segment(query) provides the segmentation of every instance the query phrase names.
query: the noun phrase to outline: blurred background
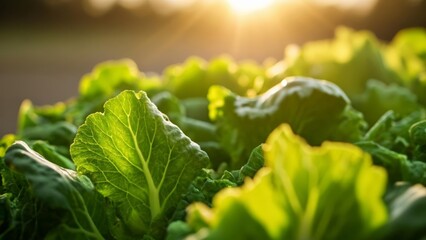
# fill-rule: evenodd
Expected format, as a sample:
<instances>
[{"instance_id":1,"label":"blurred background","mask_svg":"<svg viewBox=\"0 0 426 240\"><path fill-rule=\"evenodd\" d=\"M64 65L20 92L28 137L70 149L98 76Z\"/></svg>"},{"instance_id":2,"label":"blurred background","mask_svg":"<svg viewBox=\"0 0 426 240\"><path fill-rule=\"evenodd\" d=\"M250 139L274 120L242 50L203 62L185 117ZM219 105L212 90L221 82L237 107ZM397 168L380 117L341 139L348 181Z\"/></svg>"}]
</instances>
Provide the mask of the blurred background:
<instances>
[{"instance_id":1,"label":"blurred background","mask_svg":"<svg viewBox=\"0 0 426 240\"><path fill-rule=\"evenodd\" d=\"M51 104L77 96L79 80L98 63L108 60L127 58L133 59L143 72L160 74L168 65L181 63L191 56L197 56L208 59L225 54L230 56L237 61L250 59L260 63L270 58L278 59L282 58L284 49L288 44L302 44L309 41L333 37L335 28L342 25L361 30L371 30L380 40L389 41L401 29L411 27L426 27L426 1L422 0L212 0L1 0L0 8L0 135L15 132L17 115L21 102L25 99L29 99L36 105Z\"/></svg>"}]
</instances>

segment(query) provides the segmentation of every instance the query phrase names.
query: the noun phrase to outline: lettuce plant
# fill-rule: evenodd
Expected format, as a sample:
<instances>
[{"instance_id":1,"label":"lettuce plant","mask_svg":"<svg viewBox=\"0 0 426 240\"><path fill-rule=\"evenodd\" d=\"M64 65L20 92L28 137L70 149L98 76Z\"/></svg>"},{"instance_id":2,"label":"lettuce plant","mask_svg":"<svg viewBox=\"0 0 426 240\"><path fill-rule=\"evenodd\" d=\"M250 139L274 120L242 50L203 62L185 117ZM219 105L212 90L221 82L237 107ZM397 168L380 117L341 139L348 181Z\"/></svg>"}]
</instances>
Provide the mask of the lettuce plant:
<instances>
[{"instance_id":1,"label":"lettuce plant","mask_svg":"<svg viewBox=\"0 0 426 240\"><path fill-rule=\"evenodd\" d=\"M168 66L161 75L146 75L129 59L101 63L82 78L77 97L45 106L36 106L29 99L23 102L19 112L16 132L0 138L0 239L248 239L334 239L415 240L425 238L426 168L425 35L424 29L401 30L390 43L379 41L372 33L342 28L337 29L335 39L310 42L298 47L288 46L283 60L261 64L250 61L237 62L227 55L209 60L192 57L182 64Z\"/></svg>"},{"instance_id":2,"label":"lettuce plant","mask_svg":"<svg viewBox=\"0 0 426 240\"><path fill-rule=\"evenodd\" d=\"M198 175L200 170L208 165L208 158L206 154L162 114L149 100L144 92L125 91L105 103L105 113L96 113L88 117L85 123L80 127L74 142L71 146L71 155L77 166L77 171L90 177L98 191L117 205L117 211L123 223L135 236L147 234L157 237L161 236L160 226L166 224L167 215L176 207L176 203L194 178Z\"/></svg>"},{"instance_id":3,"label":"lettuce plant","mask_svg":"<svg viewBox=\"0 0 426 240\"><path fill-rule=\"evenodd\" d=\"M293 134L288 125L282 125L272 132L264 146L266 167L256 174L254 180L247 180L242 187L224 190L215 196L212 210L200 204L190 205L188 220L190 226L197 230L193 238L200 239L355 239L374 239L377 230L385 224L387 219L387 211L382 198L386 187L386 174L384 169L373 166L370 157L359 149L349 144L325 142L321 147L310 147L301 139Z\"/></svg>"},{"instance_id":4,"label":"lettuce plant","mask_svg":"<svg viewBox=\"0 0 426 240\"><path fill-rule=\"evenodd\" d=\"M365 127L365 123L360 113L353 109L347 96L339 87L332 83L310 78L295 77L287 78L264 93L254 98L241 97L222 87L217 86L211 88L208 97L210 101L210 117L215 120L218 127L219 142L231 154L232 166L240 167L248 157L251 150L259 144L264 142L272 130L282 123L288 123L296 133L306 139L310 144L317 145L326 140L332 140L350 142L359 140Z\"/></svg>"}]
</instances>

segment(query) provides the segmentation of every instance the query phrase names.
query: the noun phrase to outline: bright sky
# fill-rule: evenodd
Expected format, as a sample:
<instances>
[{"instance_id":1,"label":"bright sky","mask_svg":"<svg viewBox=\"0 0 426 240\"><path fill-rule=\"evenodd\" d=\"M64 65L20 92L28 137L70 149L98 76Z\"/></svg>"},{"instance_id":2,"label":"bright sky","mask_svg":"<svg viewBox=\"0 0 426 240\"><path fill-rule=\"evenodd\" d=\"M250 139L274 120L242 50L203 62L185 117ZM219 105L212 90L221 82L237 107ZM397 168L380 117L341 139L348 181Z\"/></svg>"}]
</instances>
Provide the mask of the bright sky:
<instances>
[{"instance_id":1,"label":"bright sky","mask_svg":"<svg viewBox=\"0 0 426 240\"><path fill-rule=\"evenodd\" d=\"M259 10L261 10L269 7L274 4L275 0L227 0L227 1L230 6L235 12L244 14Z\"/></svg>"},{"instance_id":2,"label":"bright sky","mask_svg":"<svg viewBox=\"0 0 426 240\"><path fill-rule=\"evenodd\" d=\"M237 14L247 14L273 6L274 4L299 1L310 1L328 5L335 5L347 8L354 8L363 10L367 10L374 6L376 0L221 0L226 2ZM92 7L101 13L107 11L117 5L130 9L139 7L145 4L149 4L160 13L169 13L181 10L197 2L202 1L207 2L216 0L87 0Z\"/></svg>"}]
</instances>

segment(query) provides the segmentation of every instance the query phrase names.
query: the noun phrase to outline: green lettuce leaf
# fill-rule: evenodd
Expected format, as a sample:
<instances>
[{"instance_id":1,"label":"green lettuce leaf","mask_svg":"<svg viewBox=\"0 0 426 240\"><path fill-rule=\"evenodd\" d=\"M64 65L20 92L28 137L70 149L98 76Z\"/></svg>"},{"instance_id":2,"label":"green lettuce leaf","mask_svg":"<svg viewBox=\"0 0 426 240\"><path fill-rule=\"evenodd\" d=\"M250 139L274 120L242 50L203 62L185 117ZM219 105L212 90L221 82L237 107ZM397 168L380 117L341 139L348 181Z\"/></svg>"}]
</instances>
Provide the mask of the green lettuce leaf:
<instances>
[{"instance_id":1,"label":"green lettuce leaf","mask_svg":"<svg viewBox=\"0 0 426 240\"><path fill-rule=\"evenodd\" d=\"M424 217L426 213L426 188L421 185L412 185L405 183L399 183L391 188L389 192L386 195L385 199L389 207L390 218L384 230L385 233L384 240L391 240L395 239L402 240L413 240L424 239L426 235L426 218Z\"/></svg>"},{"instance_id":2,"label":"green lettuce leaf","mask_svg":"<svg viewBox=\"0 0 426 240\"><path fill-rule=\"evenodd\" d=\"M157 107L162 113L166 114L171 121L175 124L189 137L194 141L198 143L214 141L216 140L215 131L215 127L212 123L188 116L187 115L187 109L180 100L169 92L162 92L153 96L151 100Z\"/></svg>"},{"instance_id":3,"label":"green lettuce leaf","mask_svg":"<svg viewBox=\"0 0 426 240\"><path fill-rule=\"evenodd\" d=\"M33 212L35 220L26 222L34 224L33 228L34 232L32 236L36 239L48 237L43 235L48 231L48 235L55 233L55 239L102 239L108 236L108 229L105 220L104 204L100 195L98 195L90 181L84 176L78 176L76 172L58 166L50 162L34 151L24 142L18 141L8 148L5 157L5 162L9 168L21 174L28 181L28 185L22 185L22 192L30 189L34 198L26 199L24 203L29 208L41 209ZM23 223L22 229L26 228L25 223ZM46 224L50 225L48 228Z\"/></svg>"},{"instance_id":4,"label":"green lettuce leaf","mask_svg":"<svg viewBox=\"0 0 426 240\"><path fill-rule=\"evenodd\" d=\"M77 131L77 127L69 122L63 121L58 121L60 122L42 124L26 129L21 132L20 137L25 140L44 140L52 144L57 145L61 145L66 147L70 146L74 138Z\"/></svg>"},{"instance_id":5,"label":"green lettuce leaf","mask_svg":"<svg viewBox=\"0 0 426 240\"><path fill-rule=\"evenodd\" d=\"M230 56L223 56L212 59L208 62L202 59L194 57L188 58L184 64L170 66L163 72L163 77L166 88L180 99L197 98L201 97L205 98L210 87L214 85L220 85L230 89L240 95L246 96L250 95L253 96L264 90L264 86L267 85L266 80L265 68L251 62L236 63Z\"/></svg>"},{"instance_id":6,"label":"green lettuce leaf","mask_svg":"<svg viewBox=\"0 0 426 240\"><path fill-rule=\"evenodd\" d=\"M419 102L426 106L426 47L424 43L426 40L426 29L422 28L411 28L407 29L404 29L397 33L391 43L389 44L384 52L386 56L386 61L396 75L398 76L400 84L408 88L417 95Z\"/></svg>"},{"instance_id":7,"label":"green lettuce leaf","mask_svg":"<svg viewBox=\"0 0 426 240\"><path fill-rule=\"evenodd\" d=\"M186 239L184 238L192 233L193 233L191 228L190 227L186 222L182 221L174 221L169 225L167 230L168 234L166 238L166 240L179 240Z\"/></svg>"},{"instance_id":8,"label":"green lettuce leaf","mask_svg":"<svg viewBox=\"0 0 426 240\"><path fill-rule=\"evenodd\" d=\"M53 105L38 106L34 106L32 102L27 99L22 102L19 110L18 117L18 127L17 131L20 133L28 128L34 127L38 125L57 122L65 120L64 115L67 107L65 102L59 102Z\"/></svg>"},{"instance_id":9,"label":"green lettuce leaf","mask_svg":"<svg viewBox=\"0 0 426 240\"><path fill-rule=\"evenodd\" d=\"M94 67L93 71L89 74L87 74L81 79L79 89L80 97L84 99L91 99L103 97L110 97L117 93L117 90L122 89L142 89L142 83L141 79L143 75L139 70L136 64L132 60L124 59L125 60L104 62Z\"/></svg>"},{"instance_id":10,"label":"green lettuce leaf","mask_svg":"<svg viewBox=\"0 0 426 240\"><path fill-rule=\"evenodd\" d=\"M369 125L373 125L385 112L392 110L397 116L402 117L406 116L415 111L419 110L421 107L417 100L417 96L408 89L404 87L394 84L385 85L385 83L375 80L369 80L367 83L366 90L362 94L358 95L353 98L353 105L355 108L363 113L365 119Z\"/></svg>"},{"instance_id":11,"label":"green lettuce leaf","mask_svg":"<svg viewBox=\"0 0 426 240\"><path fill-rule=\"evenodd\" d=\"M79 129L74 142L71 147L71 155L77 167L77 171L90 177L98 191L117 205L119 215L124 225L130 229L129 233L139 237L149 235L160 239L165 232L168 217L172 215L181 196L187 189L193 179L201 173L201 169L207 166L209 160L205 152L196 144L183 134L181 130L167 119L148 98L145 92L124 91L117 96L107 101L104 106L105 112L90 115Z\"/></svg>"},{"instance_id":12,"label":"green lettuce leaf","mask_svg":"<svg viewBox=\"0 0 426 240\"><path fill-rule=\"evenodd\" d=\"M326 142L320 147L310 147L300 138L294 135L288 125L283 125L272 132L264 146L266 167L260 170L253 180L247 180L241 188L229 188L218 193L213 200L213 209L199 203L190 206L187 221L189 225L196 234L190 235L195 239L325 239L329 240L338 239L379 239L379 229L387 222L387 210L382 199L386 186L386 174L383 168L373 166L370 156L351 144Z\"/></svg>"},{"instance_id":13,"label":"green lettuce leaf","mask_svg":"<svg viewBox=\"0 0 426 240\"><path fill-rule=\"evenodd\" d=\"M413 159L416 160L421 161L426 163L426 120L422 120L412 125L409 130L410 138L411 142L413 146Z\"/></svg>"},{"instance_id":14,"label":"green lettuce leaf","mask_svg":"<svg viewBox=\"0 0 426 240\"><path fill-rule=\"evenodd\" d=\"M408 176L409 161L405 155L397 153L382 146L372 141L362 141L355 144L372 156L374 164L380 166L384 167L387 171L388 177L389 182L393 183L399 181L405 180L405 181L409 180L407 176Z\"/></svg>"},{"instance_id":15,"label":"green lettuce leaf","mask_svg":"<svg viewBox=\"0 0 426 240\"><path fill-rule=\"evenodd\" d=\"M331 39L309 42L300 47L296 47L291 45L287 47L285 56L283 62L284 67L281 74L283 77L292 76L305 76L315 78L328 80L336 84L352 99L353 96L361 93L365 90L366 82L370 79L376 79L386 83L399 82L399 78L392 72L387 64L383 55L383 45L371 32L365 31L357 31L344 27L340 27L335 29L335 37Z\"/></svg>"},{"instance_id":16,"label":"green lettuce leaf","mask_svg":"<svg viewBox=\"0 0 426 240\"><path fill-rule=\"evenodd\" d=\"M181 100L182 105L184 106L186 115L187 117L207 122L210 122L208 110L208 107L209 103L207 98L205 97L202 97L198 98L190 98Z\"/></svg>"},{"instance_id":17,"label":"green lettuce leaf","mask_svg":"<svg viewBox=\"0 0 426 240\"><path fill-rule=\"evenodd\" d=\"M407 28L398 32L393 39L391 43L392 46L398 49L402 52L409 54L413 54L417 56L425 62L426 62L426 46L424 43L426 40L426 28Z\"/></svg>"},{"instance_id":18,"label":"green lettuce leaf","mask_svg":"<svg viewBox=\"0 0 426 240\"><path fill-rule=\"evenodd\" d=\"M175 213L172 219L173 221L184 220L186 216L186 208L191 204L195 202L200 202L205 204L210 207L212 206L212 199L219 191L225 188L241 186L246 178L253 178L255 175L264 165L263 151L261 146L257 146L252 152L248 161L241 169L230 171L224 170L223 172L215 171L211 169L203 169L203 173L193 181L179 204Z\"/></svg>"},{"instance_id":19,"label":"green lettuce leaf","mask_svg":"<svg viewBox=\"0 0 426 240\"><path fill-rule=\"evenodd\" d=\"M218 133L219 141L224 149L226 149L231 156L233 168L239 168L244 164L253 148L264 142L272 130L282 123L287 123L294 129L295 133L306 139L310 144L318 145L325 140L333 140L349 142L360 140L365 124L362 115L351 107L349 99L335 84L315 79L301 77L285 78L281 83L273 87L265 93L254 98L241 97L222 87L216 86L211 88L208 97L210 101L210 117L215 120L218 127Z\"/></svg>"},{"instance_id":20,"label":"green lettuce leaf","mask_svg":"<svg viewBox=\"0 0 426 240\"><path fill-rule=\"evenodd\" d=\"M387 172L390 185L391 184L397 182L402 181L413 184L421 183L420 184L426 185L426 163L421 161L414 160L408 159L406 155L393 151L375 142L371 141L360 141L355 144L361 148L372 156L374 164L385 168Z\"/></svg>"},{"instance_id":21,"label":"green lettuce leaf","mask_svg":"<svg viewBox=\"0 0 426 240\"><path fill-rule=\"evenodd\" d=\"M74 164L68 155L69 154L64 154L62 153L60 148L49 144L45 141L37 140L32 143L31 146L32 149L41 155L46 159L47 159L53 163L64 168L75 170L75 166ZM68 148L67 151L68 153Z\"/></svg>"},{"instance_id":22,"label":"green lettuce leaf","mask_svg":"<svg viewBox=\"0 0 426 240\"><path fill-rule=\"evenodd\" d=\"M6 134L8 135L4 135L0 140L0 158L1 160L4 156L8 147L14 143L16 139L16 136L12 134Z\"/></svg>"},{"instance_id":23,"label":"green lettuce leaf","mask_svg":"<svg viewBox=\"0 0 426 240\"><path fill-rule=\"evenodd\" d=\"M24 100L20 107L18 118L17 139L28 141L31 140L44 140L55 146L63 146L68 148L75 136L77 130L76 126L66 119L66 111L68 106L67 103L59 102L54 105L35 106L28 100Z\"/></svg>"},{"instance_id":24,"label":"green lettuce leaf","mask_svg":"<svg viewBox=\"0 0 426 240\"><path fill-rule=\"evenodd\" d=\"M206 61L202 59L193 57L186 60L185 64L179 65L172 65L165 69L163 76L165 84L170 92L171 92L179 98L204 97L208 89L208 85L212 83L206 83Z\"/></svg>"},{"instance_id":25,"label":"green lettuce leaf","mask_svg":"<svg viewBox=\"0 0 426 240\"><path fill-rule=\"evenodd\" d=\"M79 96L68 103L67 110L65 114L67 118L77 126L81 125L89 114L99 111L102 111L103 104L109 99L115 96L124 90L133 90L138 91L142 90L147 91L156 91L162 88L160 80L154 77L150 78L146 77L138 68L135 62L129 59L122 59L122 60L102 62L93 68L92 72L87 74L81 79L79 89Z\"/></svg>"},{"instance_id":26,"label":"green lettuce leaf","mask_svg":"<svg viewBox=\"0 0 426 240\"><path fill-rule=\"evenodd\" d=\"M220 174L210 169L203 169L203 172L192 182L187 191L179 203L175 212L173 216L172 221L184 220L186 216L186 210L189 205L195 202L201 202L209 206L211 206L212 199L216 193L225 188L238 186L238 182L233 178L228 178L231 174L228 172L225 174Z\"/></svg>"},{"instance_id":27,"label":"green lettuce leaf","mask_svg":"<svg viewBox=\"0 0 426 240\"><path fill-rule=\"evenodd\" d=\"M216 126L208 120L204 120L205 116L201 116L195 114L195 111L199 111L203 115L208 115L207 110L208 103L207 99L191 98L183 100L180 100L169 92L164 91L154 95L151 100L158 108L162 113L166 114L171 121L175 124L193 141L200 145L201 149L207 153L213 168L215 169L224 162L229 162L229 156L217 141L216 130ZM197 109L190 109L195 107ZM197 118L201 117L201 119Z\"/></svg>"},{"instance_id":28,"label":"green lettuce leaf","mask_svg":"<svg viewBox=\"0 0 426 240\"><path fill-rule=\"evenodd\" d=\"M247 177L252 178L254 177L259 170L263 167L264 167L264 156L262 146L264 145L260 145L255 148L252 151L249 158L247 163L239 170L239 174L238 175L240 184L242 184Z\"/></svg>"},{"instance_id":29,"label":"green lettuce leaf","mask_svg":"<svg viewBox=\"0 0 426 240\"><path fill-rule=\"evenodd\" d=\"M415 146L421 143L415 141L416 136L410 136L410 130L413 125L420 122L426 118L426 111L421 108L419 110L412 112L405 116L398 116L391 110L382 115L379 119L368 131L365 135L362 140L373 141L380 145L398 153L407 155L409 159L413 159L413 150L417 147Z\"/></svg>"},{"instance_id":30,"label":"green lettuce leaf","mask_svg":"<svg viewBox=\"0 0 426 240\"><path fill-rule=\"evenodd\" d=\"M400 118L395 115L393 111L389 111L384 114L380 118L369 130L361 141L354 143L365 151L372 155L375 164L383 167L387 170L390 184L399 181L403 181L415 184L417 183L426 184L426 156L425 152L426 126L424 119L426 114L423 110L413 112L405 117Z\"/></svg>"}]
</instances>

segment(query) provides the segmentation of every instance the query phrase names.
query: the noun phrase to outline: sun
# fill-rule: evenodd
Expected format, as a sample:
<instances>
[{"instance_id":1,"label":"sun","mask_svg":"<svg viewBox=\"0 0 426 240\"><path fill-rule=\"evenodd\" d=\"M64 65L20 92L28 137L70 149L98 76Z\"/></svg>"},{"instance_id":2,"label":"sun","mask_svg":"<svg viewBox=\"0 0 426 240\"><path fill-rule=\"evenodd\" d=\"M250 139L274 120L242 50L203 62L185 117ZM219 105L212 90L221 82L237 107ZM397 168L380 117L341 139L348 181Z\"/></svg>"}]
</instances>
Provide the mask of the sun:
<instances>
[{"instance_id":1,"label":"sun","mask_svg":"<svg viewBox=\"0 0 426 240\"><path fill-rule=\"evenodd\" d=\"M234 11L238 13L243 14L249 13L264 9L272 5L274 1L275 0L227 0L229 5Z\"/></svg>"}]
</instances>

